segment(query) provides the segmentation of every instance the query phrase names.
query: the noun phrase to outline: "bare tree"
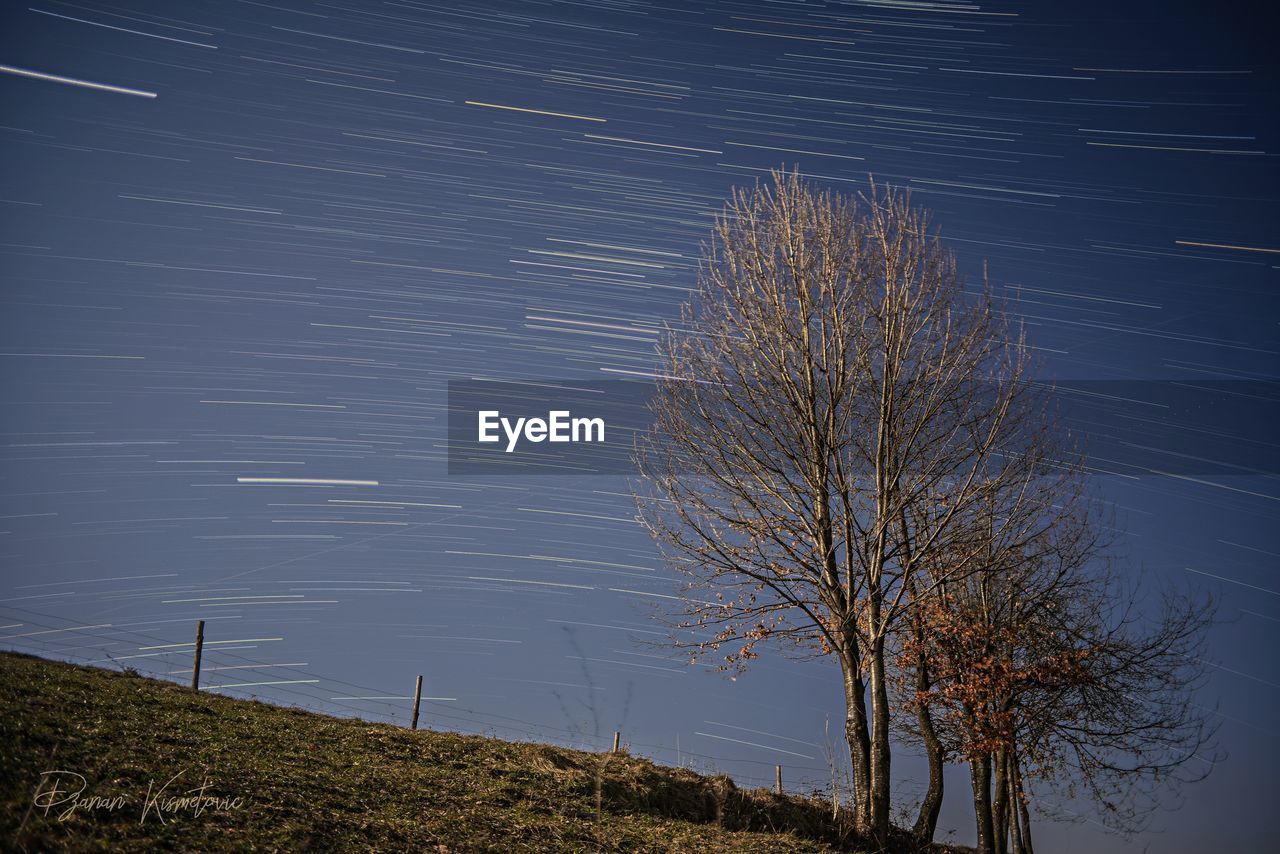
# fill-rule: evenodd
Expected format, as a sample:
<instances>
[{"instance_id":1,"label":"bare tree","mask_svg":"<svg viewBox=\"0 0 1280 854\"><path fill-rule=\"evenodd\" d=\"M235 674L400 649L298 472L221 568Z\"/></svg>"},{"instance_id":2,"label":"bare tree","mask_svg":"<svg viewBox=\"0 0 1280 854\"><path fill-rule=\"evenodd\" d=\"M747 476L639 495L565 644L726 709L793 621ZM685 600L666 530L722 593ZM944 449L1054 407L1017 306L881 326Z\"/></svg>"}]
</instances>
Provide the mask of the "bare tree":
<instances>
[{"instance_id":1,"label":"bare tree","mask_svg":"<svg viewBox=\"0 0 1280 854\"><path fill-rule=\"evenodd\" d=\"M906 194L873 186L857 200L810 188L794 173L777 172L771 185L736 192L716 225L696 291L680 326L663 338L653 437L637 454L648 486L638 498L639 509L669 562L686 580L679 642L697 653L721 652L723 667L745 667L766 639L806 654L834 655L840 667L846 704L845 732L853 768L855 820L860 831L883 843L889 832L891 751L889 686L892 640L910 624L909 615L945 585L982 569L983 547L972 538L975 507L998 504L1010 518L1007 540L1033 537L1039 523L1024 507L1041 475L1042 454L1030 453L1050 429L1025 377L1028 353L985 284L967 291L952 257ZM940 767L921 818L930 837L942 784Z\"/></svg>"},{"instance_id":2,"label":"bare tree","mask_svg":"<svg viewBox=\"0 0 1280 854\"><path fill-rule=\"evenodd\" d=\"M1027 760L1029 777L1043 781L1058 794L1090 801L1101 823L1124 834L1141 830L1155 810L1178 796L1182 785L1205 778L1220 757L1214 748L1216 724L1212 711L1195 702L1197 690L1206 680L1205 651L1206 631L1214 619L1214 604L1165 588L1154 597L1144 597L1133 583L1107 574L1092 581L1092 595L1073 596L1061 609L1071 615L1055 638L1063 649L1070 647L1077 664L1067 672L1071 678L1032 686L1018 701L1015 738Z\"/></svg>"}]
</instances>

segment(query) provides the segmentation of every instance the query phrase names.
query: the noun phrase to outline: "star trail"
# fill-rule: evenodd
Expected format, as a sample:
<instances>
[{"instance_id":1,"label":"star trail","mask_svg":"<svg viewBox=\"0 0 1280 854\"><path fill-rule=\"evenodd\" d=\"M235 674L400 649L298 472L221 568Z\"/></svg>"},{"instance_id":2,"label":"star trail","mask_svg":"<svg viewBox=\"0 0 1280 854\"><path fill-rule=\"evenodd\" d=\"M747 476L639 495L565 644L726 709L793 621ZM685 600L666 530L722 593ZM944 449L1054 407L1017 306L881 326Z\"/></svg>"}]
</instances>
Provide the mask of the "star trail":
<instances>
[{"instance_id":1,"label":"star trail","mask_svg":"<svg viewBox=\"0 0 1280 854\"><path fill-rule=\"evenodd\" d=\"M448 470L448 383L480 380L548 384L654 377L655 341L689 295L711 223L734 186L749 186L783 164L838 192L864 192L868 179L905 188L930 209L971 279L987 272L1024 323L1049 380L1251 382L1264 389L1280 375L1280 182L1276 64L1266 28L1244 4L669 0L151 2L47 1L0 11L0 217L0 642L7 648L182 680L189 678L195 621L206 620L202 690L405 724L414 674L425 674L424 725L600 749L621 729L635 752L769 786L778 761L798 788L830 782L823 746L844 712L832 665L768 659L734 682L673 657L648 613L678 592L639 523L626 475L467 475ZM1181 810L1161 815L1139 842L1159 851L1258 850L1274 844L1280 621L1276 469L1233 462L1099 475L1132 571L1222 598L1208 702L1217 702L1227 756ZM1038 831L1047 850L1130 850L1084 817ZM1256 422L1200 435L1193 455L1261 440ZM958 796L945 805L939 830L970 840L972 822ZM1178 431L1175 416L1152 404L1136 423L1152 437ZM895 765L903 798L917 797L924 761L906 757Z\"/></svg>"}]
</instances>

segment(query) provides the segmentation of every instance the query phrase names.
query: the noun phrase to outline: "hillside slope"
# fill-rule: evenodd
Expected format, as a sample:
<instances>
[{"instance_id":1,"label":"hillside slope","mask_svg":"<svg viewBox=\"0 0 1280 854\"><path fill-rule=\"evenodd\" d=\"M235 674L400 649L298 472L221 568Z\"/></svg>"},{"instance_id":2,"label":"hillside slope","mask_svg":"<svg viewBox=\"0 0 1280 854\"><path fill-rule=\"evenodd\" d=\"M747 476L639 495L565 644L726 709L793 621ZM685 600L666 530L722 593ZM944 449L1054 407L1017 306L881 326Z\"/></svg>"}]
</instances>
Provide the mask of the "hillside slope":
<instances>
[{"instance_id":1,"label":"hillside slope","mask_svg":"<svg viewBox=\"0 0 1280 854\"><path fill-rule=\"evenodd\" d=\"M409 730L190 691L168 682L0 652L0 850L192 850L619 851L779 852L847 850L829 819L830 804L737 789L724 777L707 777L622 754L610 756L452 733Z\"/></svg>"}]
</instances>

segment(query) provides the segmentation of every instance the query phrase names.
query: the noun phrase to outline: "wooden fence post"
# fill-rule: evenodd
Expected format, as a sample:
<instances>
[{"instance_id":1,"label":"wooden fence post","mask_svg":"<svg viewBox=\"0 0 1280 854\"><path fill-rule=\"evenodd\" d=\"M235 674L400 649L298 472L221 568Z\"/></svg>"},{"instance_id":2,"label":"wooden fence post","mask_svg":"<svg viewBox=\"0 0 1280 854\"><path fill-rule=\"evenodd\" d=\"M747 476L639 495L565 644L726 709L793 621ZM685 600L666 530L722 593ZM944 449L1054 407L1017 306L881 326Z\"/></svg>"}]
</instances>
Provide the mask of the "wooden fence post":
<instances>
[{"instance_id":1,"label":"wooden fence post","mask_svg":"<svg viewBox=\"0 0 1280 854\"><path fill-rule=\"evenodd\" d=\"M199 683L201 664L204 635L204 620L199 620L197 626L195 644L191 686L193 690L199 690Z\"/></svg>"},{"instance_id":2,"label":"wooden fence post","mask_svg":"<svg viewBox=\"0 0 1280 854\"><path fill-rule=\"evenodd\" d=\"M776 775L776 790L777 794L782 795L784 791L783 789L782 772L782 765L775 765Z\"/></svg>"},{"instance_id":3,"label":"wooden fence post","mask_svg":"<svg viewBox=\"0 0 1280 854\"><path fill-rule=\"evenodd\" d=\"M418 675L416 681L415 692L412 716L411 729L416 730L418 723L423 679L422 675Z\"/></svg>"},{"instance_id":4,"label":"wooden fence post","mask_svg":"<svg viewBox=\"0 0 1280 854\"><path fill-rule=\"evenodd\" d=\"M620 731L615 731L613 735L613 744L611 752L618 753L620 748Z\"/></svg>"}]
</instances>

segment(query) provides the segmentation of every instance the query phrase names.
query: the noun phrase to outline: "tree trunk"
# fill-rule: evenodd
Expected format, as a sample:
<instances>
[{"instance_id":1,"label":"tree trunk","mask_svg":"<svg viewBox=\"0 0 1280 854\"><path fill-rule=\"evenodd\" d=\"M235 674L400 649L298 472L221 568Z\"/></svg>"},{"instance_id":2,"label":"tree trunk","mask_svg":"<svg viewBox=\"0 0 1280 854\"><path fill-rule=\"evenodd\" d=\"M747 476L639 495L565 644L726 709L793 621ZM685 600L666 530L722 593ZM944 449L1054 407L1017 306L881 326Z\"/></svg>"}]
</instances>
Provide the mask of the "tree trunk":
<instances>
[{"instance_id":1,"label":"tree trunk","mask_svg":"<svg viewBox=\"0 0 1280 854\"><path fill-rule=\"evenodd\" d=\"M1016 761L1015 754L1010 750L1005 762L1006 788L1008 800L1007 813L1008 819L1007 824L1009 840L1012 854L1026 854L1023 839L1021 816L1018 806L1018 796L1015 776Z\"/></svg>"},{"instance_id":2,"label":"tree trunk","mask_svg":"<svg viewBox=\"0 0 1280 854\"><path fill-rule=\"evenodd\" d=\"M994 797L992 804L992 842L994 850L1003 854L1007 851L1009 821L1008 796L1007 750L1003 748L995 752L993 769Z\"/></svg>"},{"instance_id":3,"label":"tree trunk","mask_svg":"<svg viewBox=\"0 0 1280 854\"><path fill-rule=\"evenodd\" d=\"M853 778L853 795L855 826L860 835L870 833L870 743L865 699L866 687L860 673L856 656L843 651L840 657L843 672L846 707L845 736L849 748Z\"/></svg>"},{"instance_id":4,"label":"tree trunk","mask_svg":"<svg viewBox=\"0 0 1280 854\"><path fill-rule=\"evenodd\" d=\"M969 760L976 822L977 838L976 854L995 854L993 834L991 795L991 759L989 755Z\"/></svg>"},{"instance_id":5,"label":"tree trunk","mask_svg":"<svg viewBox=\"0 0 1280 854\"><path fill-rule=\"evenodd\" d=\"M871 739L870 771L871 775L870 808L870 828L873 841L882 846L886 846L889 840L891 781L891 758L889 738L889 705L883 639L877 639L870 649Z\"/></svg>"},{"instance_id":6,"label":"tree trunk","mask_svg":"<svg viewBox=\"0 0 1280 854\"><path fill-rule=\"evenodd\" d=\"M1010 766L1013 794L1013 802L1019 814L1021 831L1021 847L1023 854L1034 854L1031 835L1031 823L1020 770L1020 764L1015 751L1011 759Z\"/></svg>"},{"instance_id":7,"label":"tree trunk","mask_svg":"<svg viewBox=\"0 0 1280 854\"><path fill-rule=\"evenodd\" d=\"M926 846L933 841L944 793L944 758L942 746L935 729L929 705L925 702L919 702L916 711L917 720L929 765L929 781L913 831L918 844ZM917 690L922 693L930 688L930 679L926 662L922 656L917 663ZM917 627L918 640L923 632Z\"/></svg>"}]
</instances>

